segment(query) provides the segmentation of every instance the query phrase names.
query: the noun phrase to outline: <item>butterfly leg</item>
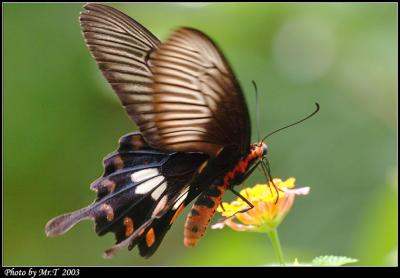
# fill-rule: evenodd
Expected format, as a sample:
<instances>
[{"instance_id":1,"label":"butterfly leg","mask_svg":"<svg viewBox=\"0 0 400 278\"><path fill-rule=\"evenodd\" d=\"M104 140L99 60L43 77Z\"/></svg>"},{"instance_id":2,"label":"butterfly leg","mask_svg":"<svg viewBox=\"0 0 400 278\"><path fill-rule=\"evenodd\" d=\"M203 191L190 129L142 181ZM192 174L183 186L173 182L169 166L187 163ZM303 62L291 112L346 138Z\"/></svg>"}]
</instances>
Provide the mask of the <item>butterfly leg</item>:
<instances>
[{"instance_id":1,"label":"butterfly leg","mask_svg":"<svg viewBox=\"0 0 400 278\"><path fill-rule=\"evenodd\" d=\"M230 188L230 191L243 200L249 207L243 209L236 212L232 215L222 220L224 221L228 219L233 218L236 214L240 213L244 213L254 208L254 205L242 195L238 192L232 188Z\"/></svg>"},{"instance_id":2,"label":"butterfly leg","mask_svg":"<svg viewBox=\"0 0 400 278\"><path fill-rule=\"evenodd\" d=\"M246 208L236 212L231 216L226 218L224 218L216 222L222 222L233 217L237 214L240 213L244 213L254 208L254 205L238 192L231 186L229 186L229 190L244 201L249 207ZM255 170L260 163L262 161L259 161L247 171L243 177L243 181L247 179L247 177L251 175L254 170ZM221 202L221 208L225 211Z\"/></svg>"},{"instance_id":3,"label":"butterfly leg","mask_svg":"<svg viewBox=\"0 0 400 278\"><path fill-rule=\"evenodd\" d=\"M247 211L253 208L254 206L254 205L238 192L232 187L234 186L229 186L230 191L240 198L249 205L249 208L244 209L243 211L239 211L235 213L242 213ZM257 168L261 161L259 161L253 166L249 169L243 177L243 181L247 179L247 177L251 175L253 171Z\"/></svg>"},{"instance_id":4,"label":"butterfly leg","mask_svg":"<svg viewBox=\"0 0 400 278\"><path fill-rule=\"evenodd\" d=\"M248 200L238 192L232 188L230 188L231 192L233 193L240 198L245 202L246 202L247 205L249 205L249 208L246 208L246 212L247 211L255 207L254 206L249 200Z\"/></svg>"},{"instance_id":5,"label":"butterfly leg","mask_svg":"<svg viewBox=\"0 0 400 278\"><path fill-rule=\"evenodd\" d=\"M262 167L261 167L265 174L268 178L269 180L272 184L276 193L276 198L275 203L276 205L279 199L279 191L283 191L277 186L276 186L271 175L270 170L269 163L267 159L265 163L264 160L261 164ZM268 185L271 192L271 195L273 195L272 190L269 184Z\"/></svg>"},{"instance_id":6,"label":"butterfly leg","mask_svg":"<svg viewBox=\"0 0 400 278\"><path fill-rule=\"evenodd\" d=\"M219 204L219 205L224 212L225 210L225 209L222 202Z\"/></svg>"},{"instance_id":7,"label":"butterfly leg","mask_svg":"<svg viewBox=\"0 0 400 278\"><path fill-rule=\"evenodd\" d=\"M242 179L242 181L245 181L253 172L259 165L262 162L260 161L259 161L249 169L244 175Z\"/></svg>"}]
</instances>

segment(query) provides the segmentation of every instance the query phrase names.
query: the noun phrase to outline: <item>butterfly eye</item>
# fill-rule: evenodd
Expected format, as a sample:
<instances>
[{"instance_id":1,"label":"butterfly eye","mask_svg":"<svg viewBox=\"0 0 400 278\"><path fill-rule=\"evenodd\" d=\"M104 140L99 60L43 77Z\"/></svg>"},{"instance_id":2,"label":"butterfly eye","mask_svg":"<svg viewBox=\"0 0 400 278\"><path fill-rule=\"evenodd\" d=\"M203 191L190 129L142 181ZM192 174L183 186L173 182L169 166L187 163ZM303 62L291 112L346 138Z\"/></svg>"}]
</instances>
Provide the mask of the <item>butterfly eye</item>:
<instances>
[{"instance_id":1,"label":"butterfly eye","mask_svg":"<svg viewBox=\"0 0 400 278\"><path fill-rule=\"evenodd\" d=\"M267 155L268 149L267 145L264 143L262 143L262 156L265 157Z\"/></svg>"}]
</instances>

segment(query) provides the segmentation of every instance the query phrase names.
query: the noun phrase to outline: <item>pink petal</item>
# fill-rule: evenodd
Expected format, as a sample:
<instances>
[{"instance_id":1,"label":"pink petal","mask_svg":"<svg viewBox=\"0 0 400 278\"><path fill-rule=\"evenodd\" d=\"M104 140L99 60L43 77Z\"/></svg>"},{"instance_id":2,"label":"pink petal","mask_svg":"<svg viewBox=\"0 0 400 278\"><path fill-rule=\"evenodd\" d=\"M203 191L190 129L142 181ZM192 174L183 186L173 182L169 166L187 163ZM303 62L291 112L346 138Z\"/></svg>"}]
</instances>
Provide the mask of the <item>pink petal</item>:
<instances>
[{"instance_id":1,"label":"pink petal","mask_svg":"<svg viewBox=\"0 0 400 278\"><path fill-rule=\"evenodd\" d=\"M225 222L219 222L211 226L212 229L221 229L225 227Z\"/></svg>"},{"instance_id":2,"label":"pink petal","mask_svg":"<svg viewBox=\"0 0 400 278\"><path fill-rule=\"evenodd\" d=\"M257 224L259 222L258 215L252 215L248 213L250 212L245 212L247 213L239 213L235 216L237 219L245 224L249 225L253 224Z\"/></svg>"},{"instance_id":3,"label":"pink petal","mask_svg":"<svg viewBox=\"0 0 400 278\"><path fill-rule=\"evenodd\" d=\"M310 190L310 187L301 187L299 188L290 189L288 188L281 188L283 192L284 191L286 193L297 195L308 195Z\"/></svg>"},{"instance_id":4,"label":"pink petal","mask_svg":"<svg viewBox=\"0 0 400 278\"><path fill-rule=\"evenodd\" d=\"M292 194L287 194L289 195L285 196L279 206L279 209L277 213L277 218L281 220L279 220L280 222L292 206L294 202L294 195Z\"/></svg>"},{"instance_id":5,"label":"pink petal","mask_svg":"<svg viewBox=\"0 0 400 278\"><path fill-rule=\"evenodd\" d=\"M223 221L215 224L210 227L213 229L221 229L226 226L227 226L236 231L242 231L253 230L257 229L257 227L252 225L243 225L235 222L230 219L227 219Z\"/></svg>"}]
</instances>

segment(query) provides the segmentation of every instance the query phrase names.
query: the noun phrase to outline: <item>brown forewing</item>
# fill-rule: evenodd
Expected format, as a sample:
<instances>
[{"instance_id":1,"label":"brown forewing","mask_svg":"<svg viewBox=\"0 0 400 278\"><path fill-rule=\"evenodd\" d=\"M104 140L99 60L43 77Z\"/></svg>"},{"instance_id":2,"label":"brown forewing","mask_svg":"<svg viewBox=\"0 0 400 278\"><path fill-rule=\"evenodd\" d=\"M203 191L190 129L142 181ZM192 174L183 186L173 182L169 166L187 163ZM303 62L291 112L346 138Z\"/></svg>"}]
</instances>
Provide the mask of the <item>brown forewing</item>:
<instances>
[{"instance_id":1,"label":"brown forewing","mask_svg":"<svg viewBox=\"0 0 400 278\"><path fill-rule=\"evenodd\" d=\"M247 108L241 89L227 62L217 47L205 34L191 28L179 28L163 45L145 28L129 17L110 7L97 4L88 4L80 19L85 41L103 73L119 97L128 114L138 125L146 140L152 147L172 151L199 151L213 156L225 145L235 145L244 154L249 146L250 126Z\"/></svg>"},{"instance_id":2,"label":"brown forewing","mask_svg":"<svg viewBox=\"0 0 400 278\"><path fill-rule=\"evenodd\" d=\"M153 89L154 95L153 102L148 106L149 112L145 112L145 117L140 117L139 123L146 138L152 143L158 142L159 146L178 151L202 151L214 156L221 147L228 145L237 145L243 153L248 150L250 130L249 118L245 101L239 85L234 76L227 62L215 44L204 34L199 31L188 28L180 28L172 34L170 38L157 49L150 57L154 78Z\"/></svg>"},{"instance_id":3,"label":"brown forewing","mask_svg":"<svg viewBox=\"0 0 400 278\"><path fill-rule=\"evenodd\" d=\"M161 42L144 27L134 20L121 12L108 6L97 4L88 4L83 7L87 10L82 12L79 19L83 35L87 46L102 72L118 96L123 106L128 110L128 114L134 119L134 115L130 114L131 105L146 101L152 101L152 91L151 86L153 81L153 77L148 60L149 55Z\"/></svg>"}]
</instances>

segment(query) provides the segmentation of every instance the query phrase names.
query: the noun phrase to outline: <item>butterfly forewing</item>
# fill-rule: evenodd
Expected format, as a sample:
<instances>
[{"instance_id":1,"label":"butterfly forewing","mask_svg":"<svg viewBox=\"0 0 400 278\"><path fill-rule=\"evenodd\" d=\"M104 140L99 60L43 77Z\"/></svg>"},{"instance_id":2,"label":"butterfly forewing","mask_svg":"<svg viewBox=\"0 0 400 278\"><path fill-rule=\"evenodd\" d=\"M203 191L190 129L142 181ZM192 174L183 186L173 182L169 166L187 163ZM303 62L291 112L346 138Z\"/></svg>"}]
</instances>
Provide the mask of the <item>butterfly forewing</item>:
<instances>
[{"instance_id":1,"label":"butterfly forewing","mask_svg":"<svg viewBox=\"0 0 400 278\"><path fill-rule=\"evenodd\" d=\"M142 132L150 142L155 142L165 148L180 151L185 151L189 150L206 152L211 155L215 155L224 145L237 145L244 153L249 146L249 121L244 99L242 92L229 66L215 44L205 35L199 31L188 28L180 28L150 56L154 78L153 88L154 94L151 112L146 113L146 117L138 124L143 127ZM146 126L149 122L154 124Z\"/></svg>"},{"instance_id":2,"label":"butterfly forewing","mask_svg":"<svg viewBox=\"0 0 400 278\"><path fill-rule=\"evenodd\" d=\"M151 101L151 94L152 74L148 59L151 52L160 44L159 40L146 29L136 21L117 10L107 6L96 4L88 4L84 6L86 10L80 14L80 24L85 41L103 74L119 97L123 106L129 109L130 105L146 101Z\"/></svg>"},{"instance_id":3,"label":"butterfly forewing","mask_svg":"<svg viewBox=\"0 0 400 278\"><path fill-rule=\"evenodd\" d=\"M149 144L154 148L182 152L194 151L203 152L213 156L225 145L237 145L243 154L249 149L250 122L244 97L230 67L214 42L200 31L188 28L181 28L174 32L166 42L161 44L151 33L134 20L111 8L95 4L91 4L84 7L88 10L81 15L80 20L86 42L104 75L116 92L129 115L137 124Z\"/></svg>"}]
</instances>

